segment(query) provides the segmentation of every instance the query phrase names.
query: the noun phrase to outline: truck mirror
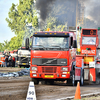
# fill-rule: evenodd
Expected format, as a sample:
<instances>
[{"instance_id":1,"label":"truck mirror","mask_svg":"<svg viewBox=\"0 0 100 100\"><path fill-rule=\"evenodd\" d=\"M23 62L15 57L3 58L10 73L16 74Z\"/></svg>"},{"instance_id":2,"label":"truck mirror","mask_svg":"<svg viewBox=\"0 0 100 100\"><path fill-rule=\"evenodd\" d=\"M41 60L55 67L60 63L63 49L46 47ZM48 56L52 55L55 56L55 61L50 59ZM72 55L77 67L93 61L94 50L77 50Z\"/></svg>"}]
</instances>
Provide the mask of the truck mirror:
<instances>
[{"instance_id":1,"label":"truck mirror","mask_svg":"<svg viewBox=\"0 0 100 100\"><path fill-rule=\"evenodd\" d=\"M26 38L25 45L26 49L29 49L29 38Z\"/></svg>"},{"instance_id":2,"label":"truck mirror","mask_svg":"<svg viewBox=\"0 0 100 100\"><path fill-rule=\"evenodd\" d=\"M77 41L75 39L73 42L73 48L77 48Z\"/></svg>"},{"instance_id":3,"label":"truck mirror","mask_svg":"<svg viewBox=\"0 0 100 100\"><path fill-rule=\"evenodd\" d=\"M73 44L73 37L71 37L70 45L72 46Z\"/></svg>"}]
</instances>

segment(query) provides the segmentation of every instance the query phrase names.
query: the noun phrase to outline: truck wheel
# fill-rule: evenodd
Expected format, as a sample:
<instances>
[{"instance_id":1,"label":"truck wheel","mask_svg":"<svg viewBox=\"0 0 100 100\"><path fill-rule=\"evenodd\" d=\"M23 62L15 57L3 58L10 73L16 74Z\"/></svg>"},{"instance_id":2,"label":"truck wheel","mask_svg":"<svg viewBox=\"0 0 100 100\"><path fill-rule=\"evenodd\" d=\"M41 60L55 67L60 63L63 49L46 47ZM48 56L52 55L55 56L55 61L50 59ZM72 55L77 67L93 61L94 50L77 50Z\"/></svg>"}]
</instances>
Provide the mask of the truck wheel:
<instances>
[{"instance_id":1,"label":"truck wheel","mask_svg":"<svg viewBox=\"0 0 100 100\"><path fill-rule=\"evenodd\" d=\"M75 74L73 72L72 77L72 85L75 86L76 86L77 82L76 80L75 82Z\"/></svg>"},{"instance_id":2,"label":"truck wheel","mask_svg":"<svg viewBox=\"0 0 100 100\"><path fill-rule=\"evenodd\" d=\"M84 84L84 73L83 73L80 78L80 85L83 86Z\"/></svg>"},{"instance_id":3,"label":"truck wheel","mask_svg":"<svg viewBox=\"0 0 100 100\"><path fill-rule=\"evenodd\" d=\"M35 85L39 84L39 80L34 78L32 78L32 82L33 81Z\"/></svg>"}]
</instances>

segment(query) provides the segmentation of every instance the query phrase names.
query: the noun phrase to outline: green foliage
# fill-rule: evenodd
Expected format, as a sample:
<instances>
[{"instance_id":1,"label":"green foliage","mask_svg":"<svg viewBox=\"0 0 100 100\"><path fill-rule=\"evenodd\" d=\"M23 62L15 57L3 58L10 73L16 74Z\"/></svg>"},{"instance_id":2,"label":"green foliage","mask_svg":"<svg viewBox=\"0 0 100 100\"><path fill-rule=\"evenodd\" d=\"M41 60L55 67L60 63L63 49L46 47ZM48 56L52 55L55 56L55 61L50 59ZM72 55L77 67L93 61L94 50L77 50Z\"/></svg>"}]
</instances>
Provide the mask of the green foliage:
<instances>
[{"instance_id":1,"label":"green foliage","mask_svg":"<svg viewBox=\"0 0 100 100\"><path fill-rule=\"evenodd\" d=\"M38 24L38 20L37 16L34 16L33 20L32 18L32 26L34 26L36 28Z\"/></svg>"},{"instance_id":2,"label":"green foliage","mask_svg":"<svg viewBox=\"0 0 100 100\"><path fill-rule=\"evenodd\" d=\"M6 20L8 24L8 25L11 29L14 33L15 31L16 36L12 38L11 39L9 42L8 46L9 45L8 47L6 42L8 41L5 41L4 46L4 48L6 48L10 50L18 49L18 48L22 46L22 42L24 38L24 36L26 33L26 31L28 36L30 33L29 31L31 30L28 28L27 28L30 23L34 29L35 28L38 27L38 20L37 13L34 7L34 1L32 0L19 0L19 4L16 4L12 3L12 5L8 13L9 17L10 18L6 18Z\"/></svg>"},{"instance_id":3,"label":"green foliage","mask_svg":"<svg viewBox=\"0 0 100 100\"><path fill-rule=\"evenodd\" d=\"M9 47L9 41L5 40L4 43L4 49L8 49Z\"/></svg>"},{"instance_id":4,"label":"green foliage","mask_svg":"<svg viewBox=\"0 0 100 100\"><path fill-rule=\"evenodd\" d=\"M51 30L56 26L57 20L56 18L50 16L47 20L47 28L50 28Z\"/></svg>"},{"instance_id":5,"label":"green foliage","mask_svg":"<svg viewBox=\"0 0 100 100\"><path fill-rule=\"evenodd\" d=\"M66 25L61 25L63 24L57 23L59 22L56 17L52 17L50 16L47 20L47 25L45 30L48 28L50 28L50 31L66 31L67 29Z\"/></svg>"},{"instance_id":6,"label":"green foliage","mask_svg":"<svg viewBox=\"0 0 100 100\"><path fill-rule=\"evenodd\" d=\"M38 19L36 15L36 11L33 6L34 3L33 0L19 0L19 5L16 5L12 3L12 7L10 9L9 14L8 12L9 18L6 18L7 23L8 21L8 26L10 27L12 31L14 31L17 36L20 32L20 31L24 31L26 27L26 25L30 24L28 23L32 23L33 28L34 27L37 27L38 25Z\"/></svg>"},{"instance_id":7,"label":"green foliage","mask_svg":"<svg viewBox=\"0 0 100 100\"><path fill-rule=\"evenodd\" d=\"M9 45L9 50L14 50L19 48L20 46L21 48L22 43L22 39L23 37L19 35L16 36L12 37L14 38L11 38Z\"/></svg>"},{"instance_id":8,"label":"green foliage","mask_svg":"<svg viewBox=\"0 0 100 100\"><path fill-rule=\"evenodd\" d=\"M65 25L58 25L56 28L56 30L60 31L64 31L65 27Z\"/></svg>"},{"instance_id":9,"label":"green foliage","mask_svg":"<svg viewBox=\"0 0 100 100\"><path fill-rule=\"evenodd\" d=\"M8 50L9 48L9 41L5 40L4 43L0 43L0 51L3 52L4 50Z\"/></svg>"},{"instance_id":10,"label":"green foliage","mask_svg":"<svg viewBox=\"0 0 100 100\"><path fill-rule=\"evenodd\" d=\"M0 43L0 52L3 52L5 50L4 47L4 43Z\"/></svg>"}]
</instances>

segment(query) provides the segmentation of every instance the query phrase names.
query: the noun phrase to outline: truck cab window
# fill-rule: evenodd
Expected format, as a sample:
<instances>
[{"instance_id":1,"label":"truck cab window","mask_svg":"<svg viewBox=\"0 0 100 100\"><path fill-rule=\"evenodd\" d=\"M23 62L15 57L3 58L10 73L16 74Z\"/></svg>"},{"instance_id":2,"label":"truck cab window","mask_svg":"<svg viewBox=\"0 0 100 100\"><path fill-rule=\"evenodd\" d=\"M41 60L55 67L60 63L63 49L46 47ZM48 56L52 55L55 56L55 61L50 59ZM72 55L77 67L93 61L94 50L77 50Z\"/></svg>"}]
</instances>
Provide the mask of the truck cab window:
<instances>
[{"instance_id":1,"label":"truck cab window","mask_svg":"<svg viewBox=\"0 0 100 100\"><path fill-rule=\"evenodd\" d=\"M69 48L69 37L33 37L33 45L32 43L33 50L35 48L47 48L49 51L49 49L56 50L60 50L64 48ZM40 50L41 49L39 49L39 50Z\"/></svg>"}]
</instances>

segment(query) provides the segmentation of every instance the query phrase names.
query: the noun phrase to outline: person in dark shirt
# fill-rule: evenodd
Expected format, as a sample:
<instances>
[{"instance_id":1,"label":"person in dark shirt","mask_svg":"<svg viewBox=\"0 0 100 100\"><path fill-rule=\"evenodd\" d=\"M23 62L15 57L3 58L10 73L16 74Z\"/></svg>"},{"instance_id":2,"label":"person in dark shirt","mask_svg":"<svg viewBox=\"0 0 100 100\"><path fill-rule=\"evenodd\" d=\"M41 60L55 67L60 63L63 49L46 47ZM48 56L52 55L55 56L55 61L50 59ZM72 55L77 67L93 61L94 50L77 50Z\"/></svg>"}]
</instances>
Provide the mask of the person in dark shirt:
<instances>
[{"instance_id":1,"label":"person in dark shirt","mask_svg":"<svg viewBox=\"0 0 100 100\"><path fill-rule=\"evenodd\" d=\"M13 55L12 62L12 67L15 67L15 57Z\"/></svg>"},{"instance_id":2,"label":"person in dark shirt","mask_svg":"<svg viewBox=\"0 0 100 100\"><path fill-rule=\"evenodd\" d=\"M12 65L12 56L9 56L9 60L8 58L9 62L9 67L13 66Z\"/></svg>"},{"instance_id":3,"label":"person in dark shirt","mask_svg":"<svg viewBox=\"0 0 100 100\"><path fill-rule=\"evenodd\" d=\"M5 67L7 67L8 60L8 56L6 54L5 59Z\"/></svg>"}]
</instances>

